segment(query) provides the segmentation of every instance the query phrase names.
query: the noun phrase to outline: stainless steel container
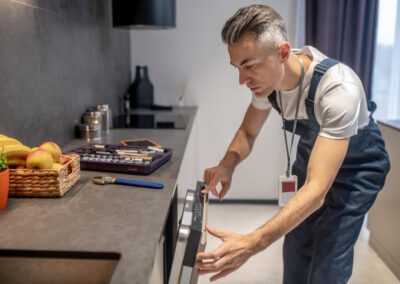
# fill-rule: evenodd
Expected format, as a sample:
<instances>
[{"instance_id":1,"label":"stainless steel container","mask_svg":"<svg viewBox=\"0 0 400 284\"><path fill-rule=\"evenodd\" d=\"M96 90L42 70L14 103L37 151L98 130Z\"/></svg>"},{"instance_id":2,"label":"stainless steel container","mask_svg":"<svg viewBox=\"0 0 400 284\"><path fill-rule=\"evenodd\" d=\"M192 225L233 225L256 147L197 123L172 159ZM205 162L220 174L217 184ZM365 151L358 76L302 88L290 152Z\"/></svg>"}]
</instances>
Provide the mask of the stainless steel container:
<instances>
[{"instance_id":1,"label":"stainless steel container","mask_svg":"<svg viewBox=\"0 0 400 284\"><path fill-rule=\"evenodd\" d=\"M85 140L89 142L99 140L101 137L101 126L102 125L98 124L82 123L84 124L79 124L78 126L80 137L80 138Z\"/></svg>"},{"instance_id":2,"label":"stainless steel container","mask_svg":"<svg viewBox=\"0 0 400 284\"><path fill-rule=\"evenodd\" d=\"M82 118L82 122L85 124L95 124L100 125L100 130L102 127L102 112L100 111L89 111L89 110L83 114Z\"/></svg>"},{"instance_id":3,"label":"stainless steel container","mask_svg":"<svg viewBox=\"0 0 400 284\"><path fill-rule=\"evenodd\" d=\"M112 127L112 111L108 104L104 104L102 105L98 105L97 104L96 109L101 112L102 118L101 116L102 129L103 131L108 132Z\"/></svg>"}]
</instances>

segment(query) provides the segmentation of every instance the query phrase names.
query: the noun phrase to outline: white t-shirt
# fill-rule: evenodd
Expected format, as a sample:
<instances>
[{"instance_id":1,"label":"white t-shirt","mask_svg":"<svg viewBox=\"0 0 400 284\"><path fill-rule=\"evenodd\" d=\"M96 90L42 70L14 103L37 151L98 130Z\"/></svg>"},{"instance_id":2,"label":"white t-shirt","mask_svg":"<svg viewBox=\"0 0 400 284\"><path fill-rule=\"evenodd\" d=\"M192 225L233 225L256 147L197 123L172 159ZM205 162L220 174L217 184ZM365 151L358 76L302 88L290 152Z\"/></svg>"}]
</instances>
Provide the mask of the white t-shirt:
<instances>
[{"instance_id":1,"label":"white t-shirt","mask_svg":"<svg viewBox=\"0 0 400 284\"><path fill-rule=\"evenodd\" d=\"M341 63L339 63L329 69L322 78L319 83L316 92L314 102L314 110L317 121L320 126L320 130L319 135L327 138L336 139L347 138L357 134L357 130L363 128L368 125L370 113L367 108L367 103L365 93L361 82L359 78L352 69ZM312 60L304 78L299 109L298 119L308 119L305 103L308 93L314 69L316 65L327 57L316 49L310 46L306 46L295 53L308 55ZM299 86L294 89L289 91L281 91L282 101L285 119L290 120L294 120ZM252 100L252 105L256 108L265 110L272 107L267 97L256 97L253 93ZM281 107L277 95L277 104Z\"/></svg>"}]
</instances>

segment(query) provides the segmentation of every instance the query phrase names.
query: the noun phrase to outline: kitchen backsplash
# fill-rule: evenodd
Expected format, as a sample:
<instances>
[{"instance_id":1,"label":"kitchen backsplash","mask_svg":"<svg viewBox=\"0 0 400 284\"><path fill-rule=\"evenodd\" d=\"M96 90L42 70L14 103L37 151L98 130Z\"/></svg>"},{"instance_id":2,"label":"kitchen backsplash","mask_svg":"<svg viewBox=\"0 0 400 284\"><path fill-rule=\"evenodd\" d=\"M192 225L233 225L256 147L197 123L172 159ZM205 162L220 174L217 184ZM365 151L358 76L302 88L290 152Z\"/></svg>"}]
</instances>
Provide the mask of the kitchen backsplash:
<instances>
[{"instance_id":1,"label":"kitchen backsplash","mask_svg":"<svg viewBox=\"0 0 400 284\"><path fill-rule=\"evenodd\" d=\"M119 111L122 97L130 81L130 63L129 30L112 28L111 9L111 0L0 0L0 133L17 138L27 145L34 146L45 140L52 140L64 147L74 136L74 129L81 115L89 106L99 104L109 104L115 113Z\"/></svg>"}]
</instances>

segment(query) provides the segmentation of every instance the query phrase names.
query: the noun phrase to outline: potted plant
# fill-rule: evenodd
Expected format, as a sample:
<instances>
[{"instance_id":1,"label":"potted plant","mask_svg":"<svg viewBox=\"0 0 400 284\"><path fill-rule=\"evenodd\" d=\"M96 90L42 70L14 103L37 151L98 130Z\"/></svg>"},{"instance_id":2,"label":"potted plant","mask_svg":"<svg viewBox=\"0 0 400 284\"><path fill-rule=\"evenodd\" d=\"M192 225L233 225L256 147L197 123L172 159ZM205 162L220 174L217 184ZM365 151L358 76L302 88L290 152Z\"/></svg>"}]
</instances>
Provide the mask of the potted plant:
<instances>
[{"instance_id":1,"label":"potted plant","mask_svg":"<svg viewBox=\"0 0 400 284\"><path fill-rule=\"evenodd\" d=\"M7 166L7 159L4 153L3 154L3 149L2 147L0 154L0 210L5 208L5 207L7 203L9 188L9 170Z\"/></svg>"}]
</instances>

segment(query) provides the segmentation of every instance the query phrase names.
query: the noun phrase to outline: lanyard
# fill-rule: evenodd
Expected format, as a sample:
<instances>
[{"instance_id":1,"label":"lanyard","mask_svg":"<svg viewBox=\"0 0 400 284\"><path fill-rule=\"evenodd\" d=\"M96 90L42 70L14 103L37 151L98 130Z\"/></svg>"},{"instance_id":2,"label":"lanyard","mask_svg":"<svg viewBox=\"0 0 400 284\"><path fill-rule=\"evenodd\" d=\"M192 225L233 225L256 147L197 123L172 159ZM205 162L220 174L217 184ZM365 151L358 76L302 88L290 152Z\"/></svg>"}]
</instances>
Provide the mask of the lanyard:
<instances>
[{"instance_id":1,"label":"lanyard","mask_svg":"<svg viewBox=\"0 0 400 284\"><path fill-rule=\"evenodd\" d=\"M302 89L304 77L304 65L303 60L299 57L301 68L301 74L299 87L298 91L298 95L296 107L295 117L290 148L290 151L287 139L285 125L285 121L283 113L284 113L283 108L281 94L279 90L278 93L279 101L281 109L281 114L283 125L283 129L285 145L287 156L287 166L286 175L288 178L291 174L292 169L291 168L291 155L293 146L295 131L296 131L298 114L299 108Z\"/></svg>"}]
</instances>

